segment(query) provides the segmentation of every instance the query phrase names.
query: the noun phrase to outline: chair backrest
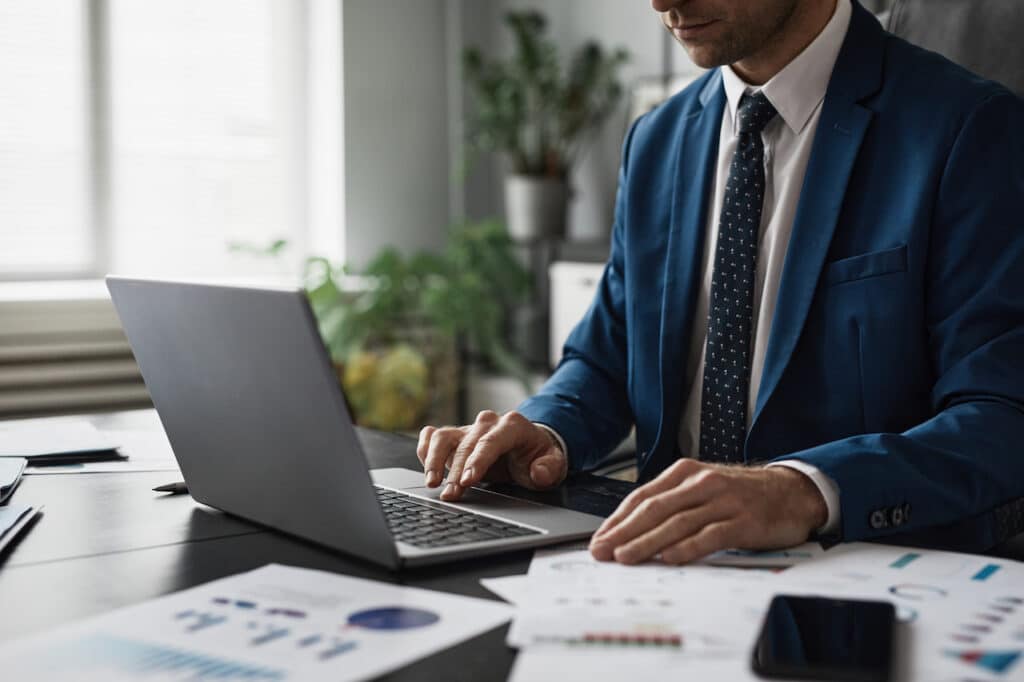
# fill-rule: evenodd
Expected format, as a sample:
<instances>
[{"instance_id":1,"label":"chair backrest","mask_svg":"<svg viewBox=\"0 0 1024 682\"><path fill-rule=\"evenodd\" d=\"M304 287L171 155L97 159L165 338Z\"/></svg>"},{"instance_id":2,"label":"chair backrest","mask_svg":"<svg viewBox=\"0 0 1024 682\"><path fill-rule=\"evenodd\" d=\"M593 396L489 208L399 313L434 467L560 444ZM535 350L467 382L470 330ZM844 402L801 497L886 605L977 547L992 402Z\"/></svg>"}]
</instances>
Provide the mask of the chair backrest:
<instances>
[{"instance_id":1,"label":"chair backrest","mask_svg":"<svg viewBox=\"0 0 1024 682\"><path fill-rule=\"evenodd\" d=\"M1024 96L1024 0L894 0L887 29L912 43L941 54L977 74L1005 85L1020 96Z\"/></svg>"}]
</instances>

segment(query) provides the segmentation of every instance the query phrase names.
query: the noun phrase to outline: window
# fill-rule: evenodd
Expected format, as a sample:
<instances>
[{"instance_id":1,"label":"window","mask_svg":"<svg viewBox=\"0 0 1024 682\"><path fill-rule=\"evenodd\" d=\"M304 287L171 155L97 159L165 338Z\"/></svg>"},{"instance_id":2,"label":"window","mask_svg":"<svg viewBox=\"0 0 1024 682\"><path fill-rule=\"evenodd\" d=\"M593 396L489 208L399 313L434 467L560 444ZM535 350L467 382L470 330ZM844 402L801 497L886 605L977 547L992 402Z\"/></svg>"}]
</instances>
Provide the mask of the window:
<instances>
[{"instance_id":1,"label":"window","mask_svg":"<svg viewBox=\"0 0 1024 682\"><path fill-rule=\"evenodd\" d=\"M86 82L83 3L63 0L3 0L0 4L0 272L6 278L79 274L91 269L95 242L87 221L87 170L85 89Z\"/></svg>"},{"instance_id":2,"label":"window","mask_svg":"<svg viewBox=\"0 0 1024 682\"><path fill-rule=\"evenodd\" d=\"M7 279L100 276L106 272L174 276L277 275L295 272L303 256L312 251L338 256L341 243L340 115L330 118L312 107L341 112L341 0L4 0L0 7L0 277ZM261 259L229 250L232 243L261 246L283 237L292 244L284 260Z\"/></svg>"}]
</instances>

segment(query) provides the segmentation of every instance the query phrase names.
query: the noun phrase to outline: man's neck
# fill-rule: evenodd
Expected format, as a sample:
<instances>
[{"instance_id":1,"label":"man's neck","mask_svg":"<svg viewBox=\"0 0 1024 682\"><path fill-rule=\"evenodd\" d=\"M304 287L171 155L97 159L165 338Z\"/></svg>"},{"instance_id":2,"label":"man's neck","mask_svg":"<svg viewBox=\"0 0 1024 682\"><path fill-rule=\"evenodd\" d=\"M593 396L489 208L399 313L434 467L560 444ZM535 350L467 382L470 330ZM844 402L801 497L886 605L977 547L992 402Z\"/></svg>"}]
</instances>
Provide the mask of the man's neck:
<instances>
[{"instance_id":1,"label":"man's neck","mask_svg":"<svg viewBox=\"0 0 1024 682\"><path fill-rule=\"evenodd\" d=\"M837 0L806 0L800 2L789 19L775 34L765 41L764 47L756 53L731 65L736 74L750 85L763 85L801 53L821 32L826 26L836 10Z\"/></svg>"}]
</instances>

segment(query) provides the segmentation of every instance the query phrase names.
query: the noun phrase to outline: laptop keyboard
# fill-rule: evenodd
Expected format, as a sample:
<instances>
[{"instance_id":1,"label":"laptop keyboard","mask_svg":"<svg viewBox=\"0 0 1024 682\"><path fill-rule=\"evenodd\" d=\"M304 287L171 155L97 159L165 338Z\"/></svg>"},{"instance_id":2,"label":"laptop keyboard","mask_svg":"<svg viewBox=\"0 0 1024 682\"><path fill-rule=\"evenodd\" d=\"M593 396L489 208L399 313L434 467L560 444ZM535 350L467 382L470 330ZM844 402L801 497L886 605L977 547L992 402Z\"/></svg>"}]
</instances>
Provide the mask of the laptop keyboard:
<instances>
[{"instance_id":1,"label":"laptop keyboard","mask_svg":"<svg viewBox=\"0 0 1024 682\"><path fill-rule=\"evenodd\" d=\"M389 527L395 539L420 548L436 548L468 543L505 539L541 534L541 532L471 512L458 510L428 500L392 490L375 486L378 497Z\"/></svg>"}]
</instances>

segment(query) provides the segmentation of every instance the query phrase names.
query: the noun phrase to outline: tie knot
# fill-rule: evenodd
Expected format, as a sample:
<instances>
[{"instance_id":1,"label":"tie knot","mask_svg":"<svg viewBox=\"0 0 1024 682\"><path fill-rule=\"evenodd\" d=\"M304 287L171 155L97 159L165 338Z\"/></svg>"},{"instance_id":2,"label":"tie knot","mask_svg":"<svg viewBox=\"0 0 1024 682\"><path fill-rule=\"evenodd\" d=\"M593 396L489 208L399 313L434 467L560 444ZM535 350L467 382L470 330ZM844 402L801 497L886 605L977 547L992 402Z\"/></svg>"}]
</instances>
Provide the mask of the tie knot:
<instances>
[{"instance_id":1,"label":"tie knot","mask_svg":"<svg viewBox=\"0 0 1024 682\"><path fill-rule=\"evenodd\" d=\"M762 92L751 95L745 93L740 100L738 113L739 131L743 133L750 133L759 134L777 113L775 108Z\"/></svg>"}]
</instances>

